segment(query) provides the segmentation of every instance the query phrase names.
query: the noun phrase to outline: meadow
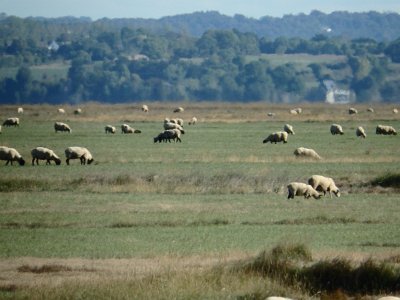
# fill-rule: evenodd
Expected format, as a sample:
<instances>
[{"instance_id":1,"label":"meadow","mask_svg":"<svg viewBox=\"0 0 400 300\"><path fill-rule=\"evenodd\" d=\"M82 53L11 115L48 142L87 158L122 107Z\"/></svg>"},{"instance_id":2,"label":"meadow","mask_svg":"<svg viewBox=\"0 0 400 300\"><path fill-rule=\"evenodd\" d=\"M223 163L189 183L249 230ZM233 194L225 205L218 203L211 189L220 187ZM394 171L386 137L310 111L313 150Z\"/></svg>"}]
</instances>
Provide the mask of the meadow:
<instances>
[{"instance_id":1,"label":"meadow","mask_svg":"<svg viewBox=\"0 0 400 300\"><path fill-rule=\"evenodd\" d=\"M302 115L290 115L291 106L262 103L237 104L217 103L152 103L148 114L143 113L138 104L123 104L111 105L90 103L80 106L84 112L78 116L72 113L77 106L65 105L66 115L58 115L56 105L25 105L20 127L2 128L0 144L16 148L26 160L26 165L0 166L0 298L65 299L89 298L120 299L262 299L275 293L301 299L328 297L324 290L312 291L299 284L285 284L268 276L246 272L232 272L237 266L281 245L302 245L312 253L312 262L341 258L354 264L372 259L379 264L385 262L397 270L400 259L400 226L399 184L384 186L374 183L375 179L399 174L399 136L380 136L375 134L375 126L382 123L400 129L400 117L392 112L392 105L373 106L375 113L367 112L367 105L358 105L358 115L348 115L349 105L299 104L304 109ZM321 174L334 178L342 193L341 198L325 196L319 200L297 197L293 200L287 200L286 184L293 181L305 182L312 174ZM165 117L185 119L185 131L181 143L154 143L153 138L163 130L162 124ZM62 159L62 164L32 166L30 152L37 145L53 149ZM64 151L69 146L86 146L96 160L91 165L81 166L77 160L66 166ZM295 133L286 144L263 144L262 140L271 132L281 130L286 122L294 126ZM299 146L313 148L323 157L321 161L295 158L292 152ZM399 293L400 288L382 288L358 291L365 298L368 294ZM0 111L1 120L17 115L17 106L2 105ZM54 121L64 121L72 127L72 133L54 133ZM143 133L129 135L121 134L119 125L126 122ZM332 136L329 131L331 123L340 123L346 133L342 136ZM356 138L355 131L358 126L363 126L368 134L366 139ZM117 127L117 134L105 134L104 128L108 123ZM174 114L173 109L179 105L185 108L184 113ZM200 122L192 126L186 124L195 115ZM275 112L275 117L268 117L267 112Z\"/></svg>"}]
</instances>

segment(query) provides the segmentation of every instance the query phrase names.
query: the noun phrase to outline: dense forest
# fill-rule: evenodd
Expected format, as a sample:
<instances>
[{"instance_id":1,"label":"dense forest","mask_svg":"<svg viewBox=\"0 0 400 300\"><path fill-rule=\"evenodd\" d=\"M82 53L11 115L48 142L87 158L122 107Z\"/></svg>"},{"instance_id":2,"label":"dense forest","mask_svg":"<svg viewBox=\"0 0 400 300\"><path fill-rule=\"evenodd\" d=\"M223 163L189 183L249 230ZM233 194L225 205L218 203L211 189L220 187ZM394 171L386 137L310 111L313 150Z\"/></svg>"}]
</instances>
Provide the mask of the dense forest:
<instances>
[{"instance_id":1,"label":"dense forest","mask_svg":"<svg viewBox=\"0 0 400 300\"><path fill-rule=\"evenodd\" d=\"M148 100L167 101L175 100L198 101L206 100L291 102L304 101L325 101L328 82L333 82L338 89L351 91L353 101L377 101L394 102L399 100L400 84L400 15L374 13L354 14L339 12L327 15L316 11L308 15L285 16L281 18L264 17L259 20L246 18L242 16L228 17L214 12L168 17L157 20L133 19L104 19L93 21L87 18L21 18L0 14L0 103L75 103L91 100L113 103Z\"/></svg>"}]
</instances>

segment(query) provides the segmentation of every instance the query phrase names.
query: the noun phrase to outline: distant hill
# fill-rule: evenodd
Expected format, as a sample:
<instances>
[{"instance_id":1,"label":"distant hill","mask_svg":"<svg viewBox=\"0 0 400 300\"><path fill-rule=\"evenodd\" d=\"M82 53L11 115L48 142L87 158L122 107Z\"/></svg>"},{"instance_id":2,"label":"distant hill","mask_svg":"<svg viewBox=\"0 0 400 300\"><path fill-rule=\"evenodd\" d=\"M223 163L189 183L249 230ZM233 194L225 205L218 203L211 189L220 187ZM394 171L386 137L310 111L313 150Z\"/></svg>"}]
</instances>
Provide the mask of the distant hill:
<instances>
[{"instance_id":1,"label":"distant hill","mask_svg":"<svg viewBox=\"0 0 400 300\"><path fill-rule=\"evenodd\" d=\"M164 30L169 30L177 32L184 32L194 36L200 36L206 31L210 29L236 29L243 32L251 32L255 33L259 36L274 39L281 36L290 37L298 37L307 39L322 33L332 36L342 36L350 39L361 38L371 38L377 41L392 40L396 39L400 37L400 15L396 13L385 13L371 12L363 13L335 12L327 14L318 11L314 11L309 14L286 15L281 18L271 17L266 16L259 19L249 18L242 15L236 15L233 17L226 16L214 11L208 12L198 12L173 16L165 17L158 19L140 19L136 18L128 19L103 19L95 21L95 23L101 23L119 27L141 27L150 28L156 31Z\"/></svg>"}]
</instances>

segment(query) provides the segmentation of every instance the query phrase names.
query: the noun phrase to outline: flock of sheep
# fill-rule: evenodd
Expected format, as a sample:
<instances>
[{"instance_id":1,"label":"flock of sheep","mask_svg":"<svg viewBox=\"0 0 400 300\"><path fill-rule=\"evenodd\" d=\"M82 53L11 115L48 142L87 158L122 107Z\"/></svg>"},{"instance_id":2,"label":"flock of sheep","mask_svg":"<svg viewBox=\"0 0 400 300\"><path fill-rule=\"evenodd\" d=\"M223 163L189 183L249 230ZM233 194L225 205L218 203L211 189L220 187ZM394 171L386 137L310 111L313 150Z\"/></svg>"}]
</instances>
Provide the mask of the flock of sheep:
<instances>
[{"instance_id":1,"label":"flock of sheep","mask_svg":"<svg viewBox=\"0 0 400 300\"><path fill-rule=\"evenodd\" d=\"M308 179L308 183L296 182L292 182L287 185L288 199L292 199L296 196L303 196L306 198L312 197L318 200L321 196L320 191L325 195L327 191L332 198L332 192L335 196L340 197L340 191L332 178L319 175L313 175ZM295 135L293 126L289 124L285 124L283 130L271 133L263 140L263 144L268 142L276 144L281 142L287 144L289 135ZM321 160L321 156L313 149L302 147L298 147L294 152L294 156ZM392 126L384 125L377 125L376 130L376 134L381 135L397 135L396 131ZM342 126L338 124L332 124L330 127L330 133L333 135L343 135L344 133ZM363 127L359 126L356 130L356 136L359 137L366 138L366 133ZM290 110L290 114L302 114L302 108L298 108ZM348 112L351 115L359 113L355 108L350 108ZM368 108L367 112L374 112L373 108ZM393 109L393 113L397 114L398 113L397 109ZM274 113L268 113L268 116L274 116Z\"/></svg>"},{"instance_id":2,"label":"flock of sheep","mask_svg":"<svg viewBox=\"0 0 400 300\"><path fill-rule=\"evenodd\" d=\"M311 197L318 199L322 196L320 193L326 194L328 192L332 198L332 192L335 196L340 197L340 191L332 178L327 177L320 175L313 175L309 178L307 183L297 182L292 182L287 185L288 194L287 198L291 199L297 196ZM164 130L154 137L154 143L169 142L181 142L181 135L186 134L183 125L183 121L181 118L165 119L163 125ZM39 160L45 160L47 165L54 161L56 165L61 165L61 158L52 150L44 147L37 147L31 150L32 161L32 165L39 164ZM64 149L67 166L71 159L79 159L82 165L91 164L94 160L88 148L75 146ZM273 132L264 139L262 143L287 143L289 135L296 135L292 125L285 124L282 131ZM7 165L16 161L21 165L25 165L25 161L16 149L4 146L0 146L0 160L5 160ZM294 156L320 160L321 156L313 149L302 147L298 147L294 152ZM383 135L397 135L396 131L392 126L382 125L377 125L376 130L376 134ZM61 122L55 122L54 126L55 132L72 132L71 128L68 124ZM134 133L141 133L141 130L132 128L129 124L121 124L121 133L125 134ZM7 118L2 125L8 127L11 126L18 127L20 123L19 117ZM343 135L344 133L342 126L338 124L332 124L329 131L333 135ZM116 127L111 125L106 125L104 129L106 134L114 134L116 131ZM364 138L367 136L365 131L361 126L356 128L356 136ZM300 108L290 110L290 114L302 114L302 109ZM197 118L193 117L187 124L192 125L197 124ZM148 113L149 109L147 105L142 105L142 112ZM349 114L358 114L357 110L353 108L349 108ZM185 111L181 106L172 111L177 113ZM77 114L82 113L82 109L78 109L73 112ZM18 107L18 114L23 113L23 109ZM62 114L66 112L60 108L58 112ZM366 111L373 112L372 107ZM397 109L392 111L397 114Z\"/></svg>"},{"instance_id":3,"label":"flock of sheep","mask_svg":"<svg viewBox=\"0 0 400 300\"><path fill-rule=\"evenodd\" d=\"M171 140L175 142L181 142L181 134L185 133L183 126L183 120L179 118L171 119L166 118L163 125L164 131L154 138L154 143L159 142L171 142ZM38 165L40 160L45 160L47 164L51 164L51 161L54 161L56 165L61 165L61 158L52 150L44 147L37 147L31 150L32 161L32 165ZM69 165L70 159L79 159L82 165L91 164L94 160L92 155L88 149L84 147L73 146L65 149L66 164ZM0 160L6 161L6 165L10 164L13 165L13 162L18 162L21 166L25 165L25 161L19 152L14 148L4 146L0 146ZM63 122L55 122L54 125L55 132L66 132L71 133L72 131L71 127L67 124ZM20 119L17 117L7 118L3 123L3 126L8 127L19 127L20 123ZM121 124L121 133L125 134L136 133L141 133L141 130L132 128L129 124ZM111 125L105 125L105 134L114 134L116 131L116 127ZM181 106L173 110L174 114L185 111ZM197 118L193 117L188 124L193 125L197 123ZM147 113L149 110L147 105L142 105L142 111ZM60 108L57 110L59 114L65 114L65 110ZM81 114L82 110L78 108L74 112L74 114ZM20 114L24 113L23 108L19 107L17 111ZM0 125L0 134L2 128Z\"/></svg>"}]
</instances>

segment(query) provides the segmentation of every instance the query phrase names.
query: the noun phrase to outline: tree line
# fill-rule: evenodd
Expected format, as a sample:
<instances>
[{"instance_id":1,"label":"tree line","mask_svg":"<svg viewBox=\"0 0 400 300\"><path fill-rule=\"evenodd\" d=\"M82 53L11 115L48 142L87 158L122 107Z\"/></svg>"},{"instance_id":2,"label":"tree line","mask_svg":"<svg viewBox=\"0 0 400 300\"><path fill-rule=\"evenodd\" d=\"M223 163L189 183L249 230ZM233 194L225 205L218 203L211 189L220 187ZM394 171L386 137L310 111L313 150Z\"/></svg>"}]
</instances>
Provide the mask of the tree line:
<instances>
[{"instance_id":1,"label":"tree line","mask_svg":"<svg viewBox=\"0 0 400 300\"><path fill-rule=\"evenodd\" d=\"M102 101L110 103L149 100L166 101L177 100L200 101L205 100L244 101L321 101L325 99L326 90L323 84L324 80L333 80L342 88L355 92L357 101L397 101L400 88L400 75L396 64L400 62L400 39L385 42L367 38L348 39L344 37L317 34L309 39L297 37L278 37L273 39L261 37L252 32L242 32L236 29L224 30L207 30L199 37L171 31L157 32L143 28L96 26L86 19L74 20L71 26L67 26L68 22L55 19L47 24L37 20L8 17L1 20L0 32L9 34L0 34L0 70L17 68L16 75L1 74L0 87L0 101L4 103L26 102L35 103L78 102L90 100ZM36 78L32 70L33 66L53 64L62 62L68 64L68 72L61 78L54 78L45 72L41 78ZM338 60L333 62L315 62L300 66L296 62L298 54L338 56ZM267 54L293 54L293 62L278 64Z\"/></svg>"}]
</instances>

